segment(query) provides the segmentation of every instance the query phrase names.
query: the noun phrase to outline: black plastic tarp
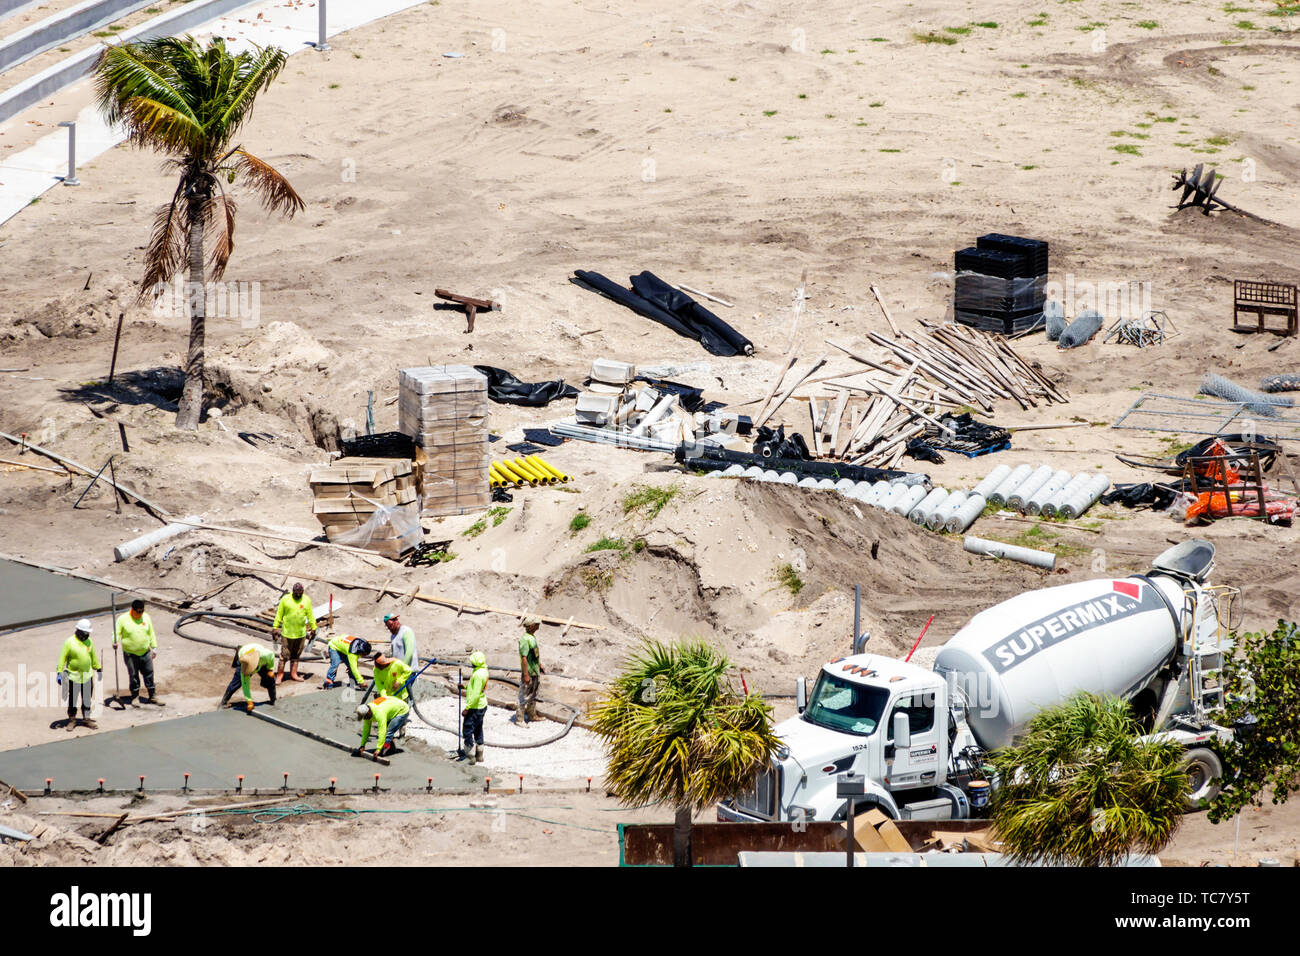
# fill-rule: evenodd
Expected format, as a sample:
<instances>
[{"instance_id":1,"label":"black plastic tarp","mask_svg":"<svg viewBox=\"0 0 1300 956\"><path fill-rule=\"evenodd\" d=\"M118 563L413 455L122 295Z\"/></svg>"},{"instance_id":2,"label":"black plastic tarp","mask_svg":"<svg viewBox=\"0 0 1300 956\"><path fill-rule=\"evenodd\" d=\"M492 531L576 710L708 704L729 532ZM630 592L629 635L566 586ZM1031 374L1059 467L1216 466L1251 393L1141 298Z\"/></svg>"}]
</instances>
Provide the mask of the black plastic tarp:
<instances>
[{"instance_id":1,"label":"black plastic tarp","mask_svg":"<svg viewBox=\"0 0 1300 956\"><path fill-rule=\"evenodd\" d=\"M742 354L753 354L753 343L688 295L673 287L647 270L630 277L630 290L599 273L575 269L574 281L596 291L644 316L662 324L681 335L699 341L710 354L727 357Z\"/></svg>"},{"instance_id":2,"label":"black plastic tarp","mask_svg":"<svg viewBox=\"0 0 1300 956\"><path fill-rule=\"evenodd\" d=\"M532 383L525 383L506 370L484 365L477 365L473 367L488 378L488 396L493 402L531 407L542 407L557 399L576 398L579 393L577 388L566 384L561 380Z\"/></svg>"}]
</instances>

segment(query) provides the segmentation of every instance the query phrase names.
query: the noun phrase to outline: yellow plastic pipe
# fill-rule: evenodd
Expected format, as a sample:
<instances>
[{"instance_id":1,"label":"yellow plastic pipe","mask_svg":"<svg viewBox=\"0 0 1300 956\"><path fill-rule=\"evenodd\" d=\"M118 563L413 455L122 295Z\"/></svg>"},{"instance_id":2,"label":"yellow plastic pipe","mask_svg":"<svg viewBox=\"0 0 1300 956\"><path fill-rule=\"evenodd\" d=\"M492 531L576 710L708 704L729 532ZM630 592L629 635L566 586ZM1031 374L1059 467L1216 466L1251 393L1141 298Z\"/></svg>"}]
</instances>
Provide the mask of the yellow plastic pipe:
<instances>
[{"instance_id":1,"label":"yellow plastic pipe","mask_svg":"<svg viewBox=\"0 0 1300 956\"><path fill-rule=\"evenodd\" d=\"M532 484L531 480L515 469L507 462L503 461L496 463L496 467L506 475L512 479L515 484Z\"/></svg>"},{"instance_id":2,"label":"yellow plastic pipe","mask_svg":"<svg viewBox=\"0 0 1300 956\"><path fill-rule=\"evenodd\" d=\"M489 474L491 479L503 484L517 484L517 481L503 471L499 469L497 463L491 463L489 467Z\"/></svg>"},{"instance_id":3,"label":"yellow plastic pipe","mask_svg":"<svg viewBox=\"0 0 1300 956\"><path fill-rule=\"evenodd\" d=\"M521 458L517 458L511 461L512 466L521 472L532 477L536 483L548 485L554 483L555 479L541 470L531 465Z\"/></svg>"},{"instance_id":4,"label":"yellow plastic pipe","mask_svg":"<svg viewBox=\"0 0 1300 956\"><path fill-rule=\"evenodd\" d=\"M530 455L525 457L525 461L534 467L553 477L560 482L566 482L570 480L569 476L559 471L539 457L535 455Z\"/></svg>"}]
</instances>

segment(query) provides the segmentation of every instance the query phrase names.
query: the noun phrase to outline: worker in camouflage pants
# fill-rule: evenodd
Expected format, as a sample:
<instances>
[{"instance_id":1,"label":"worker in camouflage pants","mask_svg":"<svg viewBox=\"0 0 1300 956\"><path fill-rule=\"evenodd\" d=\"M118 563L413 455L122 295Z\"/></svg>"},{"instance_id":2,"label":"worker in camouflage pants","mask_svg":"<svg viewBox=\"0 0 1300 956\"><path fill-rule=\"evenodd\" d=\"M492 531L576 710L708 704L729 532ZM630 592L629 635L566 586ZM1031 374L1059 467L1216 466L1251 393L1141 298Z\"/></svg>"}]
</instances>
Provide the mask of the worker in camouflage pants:
<instances>
[{"instance_id":1,"label":"worker in camouflage pants","mask_svg":"<svg viewBox=\"0 0 1300 956\"><path fill-rule=\"evenodd\" d=\"M540 663L540 654L536 634L540 624L538 619L530 617L524 620L523 627L524 633L520 636L518 645L521 675L518 693L516 714L514 718L515 723L522 724L536 719L536 704L540 687L540 674L545 672Z\"/></svg>"}]
</instances>

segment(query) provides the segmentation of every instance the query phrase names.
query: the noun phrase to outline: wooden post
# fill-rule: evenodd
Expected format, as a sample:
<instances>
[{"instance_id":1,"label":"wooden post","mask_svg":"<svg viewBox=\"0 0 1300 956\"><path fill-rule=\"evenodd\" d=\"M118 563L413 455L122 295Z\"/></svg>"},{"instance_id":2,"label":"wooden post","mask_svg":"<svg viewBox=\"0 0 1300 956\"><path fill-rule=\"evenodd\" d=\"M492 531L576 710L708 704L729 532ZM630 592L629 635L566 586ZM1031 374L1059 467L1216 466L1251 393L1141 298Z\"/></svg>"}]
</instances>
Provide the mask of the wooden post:
<instances>
[{"instance_id":1,"label":"wooden post","mask_svg":"<svg viewBox=\"0 0 1300 956\"><path fill-rule=\"evenodd\" d=\"M119 316L117 322L110 368L107 385L112 386L115 373L115 367L118 355L120 339L123 324L124 312L119 312ZM123 442L125 451L125 435L123 432Z\"/></svg>"}]
</instances>

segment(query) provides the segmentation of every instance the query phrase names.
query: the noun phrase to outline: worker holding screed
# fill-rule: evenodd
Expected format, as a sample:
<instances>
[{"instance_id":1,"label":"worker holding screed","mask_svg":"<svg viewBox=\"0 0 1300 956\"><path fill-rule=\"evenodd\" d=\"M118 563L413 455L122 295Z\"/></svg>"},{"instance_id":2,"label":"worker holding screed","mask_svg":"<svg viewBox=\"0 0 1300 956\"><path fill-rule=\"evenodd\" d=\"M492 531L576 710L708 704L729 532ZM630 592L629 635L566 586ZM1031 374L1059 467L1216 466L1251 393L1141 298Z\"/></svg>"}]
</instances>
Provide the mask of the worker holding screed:
<instances>
[{"instance_id":1,"label":"worker holding screed","mask_svg":"<svg viewBox=\"0 0 1300 956\"><path fill-rule=\"evenodd\" d=\"M540 625L540 620L534 617L527 617L522 623L524 633L519 638L518 646L520 661L521 677L518 694L516 714L512 721L518 724L523 724L536 719L536 706L540 685L540 674L545 672L540 663L540 654L536 633Z\"/></svg>"},{"instance_id":2,"label":"worker holding screed","mask_svg":"<svg viewBox=\"0 0 1300 956\"><path fill-rule=\"evenodd\" d=\"M88 618L77 621L73 636L68 638L62 646L57 668L57 679L59 684L67 689L67 721L65 727L70 732L79 724L93 730L97 729L97 724L90 716L91 702L94 696L94 681L92 671L102 679L102 668L97 651L91 640L92 625ZM81 721L75 720L78 697L80 697ZM65 674L67 678L66 686L64 681Z\"/></svg>"},{"instance_id":3,"label":"worker holding screed","mask_svg":"<svg viewBox=\"0 0 1300 956\"><path fill-rule=\"evenodd\" d=\"M120 643L129 679L130 705L136 708L140 707L139 692L142 681L148 693L147 703L158 704L155 693L154 662L157 655L157 641L151 617L145 612L145 601L137 599L132 602L129 611L120 615L115 623L114 641L113 646L115 652Z\"/></svg>"},{"instance_id":4,"label":"worker holding screed","mask_svg":"<svg viewBox=\"0 0 1300 956\"><path fill-rule=\"evenodd\" d=\"M353 752L354 757L362 754L370 736L372 722L377 723L376 756L388 756L394 749L393 739L403 727L409 717L409 705L404 701L394 697L378 696L370 702L362 704L356 709L356 718L363 720L361 742Z\"/></svg>"},{"instance_id":5,"label":"worker holding screed","mask_svg":"<svg viewBox=\"0 0 1300 956\"><path fill-rule=\"evenodd\" d=\"M408 626L402 625L397 614L390 613L384 616L383 621L392 636L390 648L392 656L403 661L408 668L414 668L418 656L415 638L412 629Z\"/></svg>"},{"instance_id":6,"label":"worker holding screed","mask_svg":"<svg viewBox=\"0 0 1300 956\"><path fill-rule=\"evenodd\" d=\"M292 593L283 595L277 608L273 626L273 635L282 639L282 653L276 676L277 682L283 682L285 661L290 663L289 680L299 682L304 680L298 673L299 659L307 637L315 638L317 626L311 599L305 595L302 583L297 581L292 588Z\"/></svg>"},{"instance_id":7,"label":"worker holding screed","mask_svg":"<svg viewBox=\"0 0 1300 956\"><path fill-rule=\"evenodd\" d=\"M326 689L343 687L343 681L335 679L338 667L346 660L355 688L359 689L364 683L357 666L358 656L371 654L370 642L348 635L332 637L327 646L330 658L330 663L323 686Z\"/></svg>"},{"instance_id":8,"label":"worker holding screed","mask_svg":"<svg viewBox=\"0 0 1300 956\"><path fill-rule=\"evenodd\" d=\"M255 707L251 693L250 680L254 673L258 675L261 686L268 691L270 704L274 705L276 700L276 681L272 672L275 662L275 656L272 650L256 643L250 643L237 648L232 665L235 672L220 701L219 708L223 708L238 689L242 689L246 711L251 713Z\"/></svg>"}]
</instances>

